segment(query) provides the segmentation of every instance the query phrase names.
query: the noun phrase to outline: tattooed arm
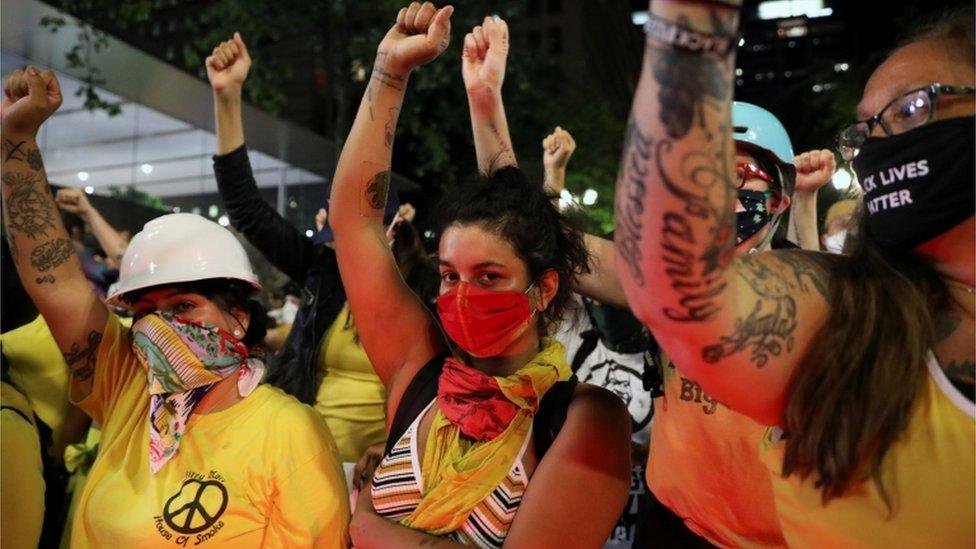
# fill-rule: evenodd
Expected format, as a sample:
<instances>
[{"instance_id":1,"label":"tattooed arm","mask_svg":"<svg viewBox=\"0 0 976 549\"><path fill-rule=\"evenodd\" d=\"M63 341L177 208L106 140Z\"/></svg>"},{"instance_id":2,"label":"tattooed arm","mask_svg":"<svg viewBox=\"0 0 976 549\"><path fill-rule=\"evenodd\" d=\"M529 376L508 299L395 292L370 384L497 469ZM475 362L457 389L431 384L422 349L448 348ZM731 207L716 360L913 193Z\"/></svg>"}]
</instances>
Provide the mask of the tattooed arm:
<instances>
[{"instance_id":1,"label":"tattooed arm","mask_svg":"<svg viewBox=\"0 0 976 549\"><path fill-rule=\"evenodd\" d=\"M768 252L733 259L735 179L731 127L731 105L737 8L721 6L723 2L682 3L666 0L651 5L651 30L659 30L672 22L688 30L712 36L729 44L728 54L695 52L647 37L643 70L634 100L616 192L616 242L618 264L624 288L633 311L650 328L675 365L719 401L766 424L779 424L787 382L826 315L825 271L808 254Z\"/></svg>"},{"instance_id":2,"label":"tattooed arm","mask_svg":"<svg viewBox=\"0 0 976 549\"><path fill-rule=\"evenodd\" d=\"M400 11L396 22L379 45L375 65L350 133L344 145L333 181L329 222L334 232L340 273L360 338L375 370L388 389L388 418L393 419L400 396L416 370L444 349L440 333L421 301L402 280L386 238L382 218L390 182L391 152L396 125L409 75L414 68L432 60L446 49L449 39L451 6L436 10L433 4L415 2Z\"/></svg>"},{"instance_id":3,"label":"tattooed arm","mask_svg":"<svg viewBox=\"0 0 976 549\"><path fill-rule=\"evenodd\" d=\"M83 274L72 243L58 214L35 138L40 125L61 105L61 98L59 83L51 71L40 72L29 66L25 71L15 71L4 81L4 96L0 110L2 122L2 175L3 220L16 267L24 287L45 319L72 373L72 396L76 401L91 393L96 352L107 317L107 310L94 293Z\"/></svg>"},{"instance_id":4,"label":"tattooed arm","mask_svg":"<svg viewBox=\"0 0 976 549\"><path fill-rule=\"evenodd\" d=\"M55 200L59 208L63 211L77 215L91 227L91 232L108 257L117 265L121 260L128 243L123 237L100 213L96 208L92 206L85 193L79 188L64 188L59 190L55 196Z\"/></svg>"},{"instance_id":5,"label":"tattooed arm","mask_svg":"<svg viewBox=\"0 0 976 549\"><path fill-rule=\"evenodd\" d=\"M479 172L485 173L517 164L509 131L501 93L509 48L509 36L507 23L499 18L486 17L481 26L476 26L465 37L462 58L462 74L468 98Z\"/></svg>"}]
</instances>

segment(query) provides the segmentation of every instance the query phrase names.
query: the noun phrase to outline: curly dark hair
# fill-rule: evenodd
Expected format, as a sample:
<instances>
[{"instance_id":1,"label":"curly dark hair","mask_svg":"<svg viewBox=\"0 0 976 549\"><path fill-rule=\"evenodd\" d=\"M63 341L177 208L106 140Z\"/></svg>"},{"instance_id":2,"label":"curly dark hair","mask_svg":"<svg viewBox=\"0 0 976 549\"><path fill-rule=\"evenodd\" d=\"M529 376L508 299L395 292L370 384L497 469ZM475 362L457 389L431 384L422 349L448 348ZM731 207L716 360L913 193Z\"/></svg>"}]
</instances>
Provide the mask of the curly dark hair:
<instances>
[{"instance_id":1,"label":"curly dark hair","mask_svg":"<svg viewBox=\"0 0 976 549\"><path fill-rule=\"evenodd\" d=\"M507 166L464 182L450 189L441 200L437 209L438 217L435 227L439 238L450 225L477 225L500 237L513 246L517 255L526 263L530 279L535 280L548 270L555 270L559 277L559 289L540 319L539 328L544 332L549 325L560 320L571 299L572 288L576 276L589 272L589 255L583 242L582 235L570 226L565 218L552 203L553 197L546 194L540 184L532 182L522 170L514 166Z\"/></svg>"}]
</instances>

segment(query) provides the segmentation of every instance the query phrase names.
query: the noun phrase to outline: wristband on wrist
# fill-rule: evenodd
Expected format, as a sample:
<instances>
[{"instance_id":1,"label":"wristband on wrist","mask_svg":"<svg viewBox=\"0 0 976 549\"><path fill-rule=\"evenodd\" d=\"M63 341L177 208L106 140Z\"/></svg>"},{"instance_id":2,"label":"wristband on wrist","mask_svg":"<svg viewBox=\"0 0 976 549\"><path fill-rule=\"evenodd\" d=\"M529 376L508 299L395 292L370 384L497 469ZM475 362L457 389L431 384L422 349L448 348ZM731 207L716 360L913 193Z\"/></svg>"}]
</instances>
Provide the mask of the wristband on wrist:
<instances>
[{"instance_id":1,"label":"wristband on wrist","mask_svg":"<svg viewBox=\"0 0 976 549\"><path fill-rule=\"evenodd\" d=\"M711 34L698 31L684 25L670 21L649 13L647 21L644 26L644 32L649 37L669 45L674 48L694 53L705 54L711 54L723 57L727 56L737 44L737 35L727 35Z\"/></svg>"}]
</instances>

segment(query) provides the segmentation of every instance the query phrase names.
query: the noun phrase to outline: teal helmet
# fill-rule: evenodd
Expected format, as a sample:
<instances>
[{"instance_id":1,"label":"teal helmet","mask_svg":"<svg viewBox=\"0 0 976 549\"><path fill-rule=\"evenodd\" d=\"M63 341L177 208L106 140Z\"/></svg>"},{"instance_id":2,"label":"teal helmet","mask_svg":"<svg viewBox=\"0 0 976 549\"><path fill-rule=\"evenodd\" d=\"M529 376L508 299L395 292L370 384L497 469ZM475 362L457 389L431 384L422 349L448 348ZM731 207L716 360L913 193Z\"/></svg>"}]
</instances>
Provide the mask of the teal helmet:
<instances>
[{"instance_id":1,"label":"teal helmet","mask_svg":"<svg viewBox=\"0 0 976 549\"><path fill-rule=\"evenodd\" d=\"M737 143L752 154L773 162L779 171L779 181L787 195L792 195L795 185L795 173L793 148L788 133L776 116L761 107L748 103L735 101L733 105L732 114L733 137Z\"/></svg>"}]
</instances>

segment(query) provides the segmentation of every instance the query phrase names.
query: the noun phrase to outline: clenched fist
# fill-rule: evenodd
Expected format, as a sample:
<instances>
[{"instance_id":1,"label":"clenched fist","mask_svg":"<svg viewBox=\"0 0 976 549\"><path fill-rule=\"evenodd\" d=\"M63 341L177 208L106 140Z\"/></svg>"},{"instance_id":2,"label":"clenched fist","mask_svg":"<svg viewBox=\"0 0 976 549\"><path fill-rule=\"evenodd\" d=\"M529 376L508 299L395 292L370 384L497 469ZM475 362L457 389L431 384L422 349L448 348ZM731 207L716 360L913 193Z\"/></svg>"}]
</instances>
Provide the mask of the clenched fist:
<instances>
[{"instance_id":1,"label":"clenched fist","mask_svg":"<svg viewBox=\"0 0 976 549\"><path fill-rule=\"evenodd\" d=\"M557 126L554 132L545 138L542 143L543 151L543 162L546 170L559 169L565 168L576 147L575 141L569 132Z\"/></svg>"},{"instance_id":2,"label":"clenched fist","mask_svg":"<svg viewBox=\"0 0 976 549\"><path fill-rule=\"evenodd\" d=\"M26 69L13 71L4 81L4 96L0 106L0 120L2 120L2 132L5 136L34 137L41 125L60 107L62 100L60 85L53 72L49 70L40 71L29 65Z\"/></svg>"},{"instance_id":3,"label":"clenched fist","mask_svg":"<svg viewBox=\"0 0 976 549\"><path fill-rule=\"evenodd\" d=\"M814 193L831 179L836 169L836 161L833 152L826 149L805 152L795 157L794 162L796 170L796 184L795 193Z\"/></svg>"},{"instance_id":4,"label":"clenched fist","mask_svg":"<svg viewBox=\"0 0 976 549\"><path fill-rule=\"evenodd\" d=\"M509 50L509 33L506 21L496 17L486 17L481 26L476 26L465 36L462 57L462 74L466 89L469 94L485 91L498 93L501 89L505 75L507 58Z\"/></svg>"},{"instance_id":5,"label":"clenched fist","mask_svg":"<svg viewBox=\"0 0 976 549\"><path fill-rule=\"evenodd\" d=\"M91 206L88 198L82 190L77 188L64 188L57 191L55 197L55 201L59 208L63 211L77 215L83 218L87 217L91 210Z\"/></svg>"},{"instance_id":6,"label":"clenched fist","mask_svg":"<svg viewBox=\"0 0 976 549\"><path fill-rule=\"evenodd\" d=\"M251 64L251 59L244 43L239 33L235 33L232 39L223 42L213 49L212 53L205 62L208 78L216 95L222 97L239 96Z\"/></svg>"},{"instance_id":7,"label":"clenched fist","mask_svg":"<svg viewBox=\"0 0 976 549\"><path fill-rule=\"evenodd\" d=\"M438 9L430 2L413 2L407 7L401 9L394 24L380 43L377 52L377 69L391 72L398 77L404 76L417 67L430 62L446 50L450 41L450 18L453 12L453 7L449 5Z\"/></svg>"}]
</instances>

